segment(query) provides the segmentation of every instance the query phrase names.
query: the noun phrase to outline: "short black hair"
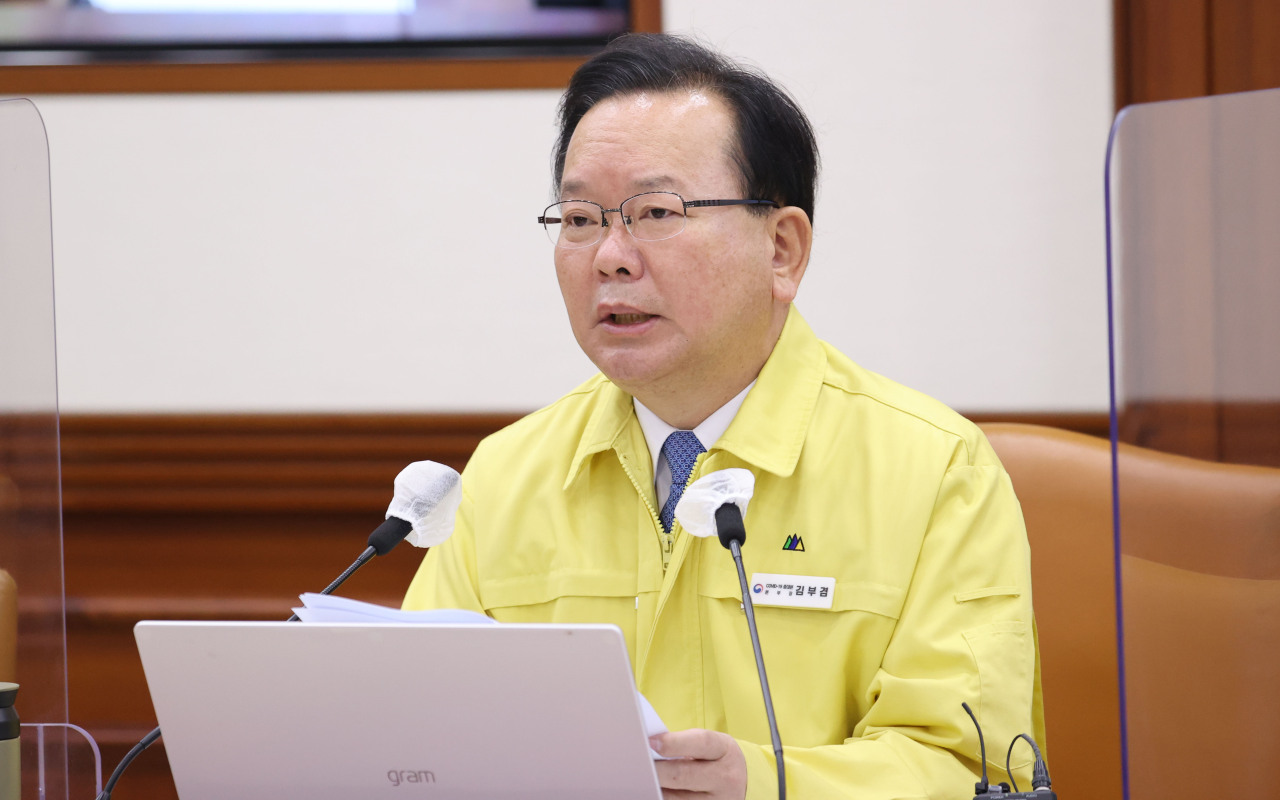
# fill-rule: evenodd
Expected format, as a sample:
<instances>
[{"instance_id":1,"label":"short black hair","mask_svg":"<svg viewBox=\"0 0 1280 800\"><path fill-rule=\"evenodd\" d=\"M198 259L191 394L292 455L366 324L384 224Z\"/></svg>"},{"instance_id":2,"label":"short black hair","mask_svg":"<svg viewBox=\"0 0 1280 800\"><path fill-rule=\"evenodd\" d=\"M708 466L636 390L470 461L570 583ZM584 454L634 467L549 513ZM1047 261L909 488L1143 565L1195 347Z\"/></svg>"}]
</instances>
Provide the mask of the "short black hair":
<instances>
[{"instance_id":1,"label":"short black hair","mask_svg":"<svg viewBox=\"0 0 1280 800\"><path fill-rule=\"evenodd\" d=\"M733 156L741 172L743 190L747 198L772 200L782 206L797 206L813 219L819 158L815 135L805 113L787 92L760 71L742 65L687 38L668 34L628 34L614 40L600 53L576 70L559 105L560 131L554 154L554 186L561 184L568 146L579 121L594 105L610 98L649 91L706 90L725 100L734 118L737 149Z\"/></svg>"}]
</instances>

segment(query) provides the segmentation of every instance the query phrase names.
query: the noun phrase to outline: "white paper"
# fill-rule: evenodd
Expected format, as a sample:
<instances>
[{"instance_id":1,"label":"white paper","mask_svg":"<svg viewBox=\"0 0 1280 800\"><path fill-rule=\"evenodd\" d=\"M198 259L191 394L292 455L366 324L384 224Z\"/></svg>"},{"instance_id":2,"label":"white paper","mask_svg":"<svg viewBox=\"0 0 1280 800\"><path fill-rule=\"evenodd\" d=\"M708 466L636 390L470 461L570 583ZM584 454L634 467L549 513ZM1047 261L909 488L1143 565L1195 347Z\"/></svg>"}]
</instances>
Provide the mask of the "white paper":
<instances>
[{"instance_id":1,"label":"white paper","mask_svg":"<svg viewBox=\"0 0 1280 800\"><path fill-rule=\"evenodd\" d=\"M437 609L417 611L408 611L331 595L315 593L307 593L299 595L304 607L292 609L302 622L354 622L358 623L381 622L448 624L498 624L492 618L474 611L458 609Z\"/></svg>"},{"instance_id":2,"label":"white paper","mask_svg":"<svg viewBox=\"0 0 1280 800\"><path fill-rule=\"evenodd\" d=\"M648 700L637 689L637 697L640 704L643 723L647 738L655 735L668 732L667 728ZM651 756L655 760L672 760L668 757L662 756L649 747Z\"/></svg>"}]
</instances>

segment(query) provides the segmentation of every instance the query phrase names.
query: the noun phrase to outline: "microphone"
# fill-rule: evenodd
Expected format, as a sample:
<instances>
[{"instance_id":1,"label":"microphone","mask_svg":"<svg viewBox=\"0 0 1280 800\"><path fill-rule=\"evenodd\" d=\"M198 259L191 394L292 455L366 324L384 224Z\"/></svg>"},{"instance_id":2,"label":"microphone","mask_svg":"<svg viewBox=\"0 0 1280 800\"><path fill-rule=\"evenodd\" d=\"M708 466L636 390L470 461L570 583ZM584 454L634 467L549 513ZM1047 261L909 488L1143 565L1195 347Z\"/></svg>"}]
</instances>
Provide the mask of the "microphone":
<instances>
[{"instance_id":1,"label":"microphone","mask_svg":"<svg viewBox=\"0 0 1280 800\"><path fill-rule=\"evenodd\" d=\"M703 539L715 534L722 545L731 552L738 574L742 599L758 671L778 775L778 800L786 800L786 787L783 751L770 691L746 575L740 550L746 539L744 516L754 490L754 475L746 469L731 468L709 473L688 486L675 509L675 515L687 532Z\"/></svg>"},{"instance_id":2,"label":"microphone","mask_svg":"<svg viewBox=\"0 0 1280 800\"><path fill-rule=\"evenodd\" d=\"M329 595L343 584L352 574L375 556L385 555L407 538L414 546L426 548L442 543L452 534L456 512L461 500L460 473L447 466L431 461L419 461L406 466L395 478L393 497L386 513L385 521L370 534L365 551L320 594ZM298 621L297 615L293 613L287 621Z\"/></svg>"},{"instance_id":3,"label":"microphone","mask_svg":"<svg viewBox=\"0 0 1280 800\"><path fill-rule=\"evenodd\" d=\"M976 717L966 702L962 702L962 708L972 719L977 730L980 746L980 758L982 765L981 781L975 784L975 797L981 797L993 793L1000 793L1000 787L990 784L987 769L984 738Z\"/></svg>"},{"instance_id":4,"label":"microphone","mask_svg":"<svg viewBox=\"0 0 1280 800\"><path fill-rule=\"evenodd\" d=\"M718 538L723 547L732 551L734 546L740 549L741 545L745 543L746 534L741 512L737 506L731 503L725 503L716 509L714 516Z\"/></svg>"},{"instance_id":5,"label":"microphone","mask_svg":"<svg viewBox=\"0 0 1280 800\"><path fill-rule=\"evenodd\" d=\"M330 594L340 586L357 570L375 556L385 555L406 539L415 546L426 548L442 543L452 535L456 512L461 500L461 480L458 472L447 466L432 461L421 461L409 464L395 477L393 497L386 513L385 521L369 535L365 551L320 594ZM126 754L107 781L96 800L109 800L116 784L130 763L161 736L161 728L156 727ZM287 621L298 621L297 614L292 614Z\"/></svg>"}]
</instances>

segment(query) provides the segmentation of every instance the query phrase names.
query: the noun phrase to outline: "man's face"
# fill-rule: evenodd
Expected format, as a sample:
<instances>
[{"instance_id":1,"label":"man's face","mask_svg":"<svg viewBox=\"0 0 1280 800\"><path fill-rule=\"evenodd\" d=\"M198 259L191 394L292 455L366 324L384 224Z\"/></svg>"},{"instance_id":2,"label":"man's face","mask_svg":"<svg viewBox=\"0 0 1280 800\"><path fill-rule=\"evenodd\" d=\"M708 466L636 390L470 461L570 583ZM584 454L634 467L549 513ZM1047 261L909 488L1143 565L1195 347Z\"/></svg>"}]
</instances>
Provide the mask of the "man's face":
<instances>
[{"instance_id":1,"label":"man's face","mask_svg":"<svg viewBox=\"0 0 1280 800\"><path fill-rule=\"evenodd\" d=\"M715 399L707 414L728 400L755 377L772 348L786 305L775 303L769 217L733 207L690 208L683 233L662 241L639 241L630 235L614 212L600 242L588 248L555 250L556 271L572 328L582 349L606 376L653 408L688 402L692 411ZM741 198L740 173L732 161L732 119L722 99L696 91L619 96L596 105L580 120L567 149L560 199L590 200L612 209L628 198L645 191L672 191L689 200Z\"/></svg>"}]
</instances>

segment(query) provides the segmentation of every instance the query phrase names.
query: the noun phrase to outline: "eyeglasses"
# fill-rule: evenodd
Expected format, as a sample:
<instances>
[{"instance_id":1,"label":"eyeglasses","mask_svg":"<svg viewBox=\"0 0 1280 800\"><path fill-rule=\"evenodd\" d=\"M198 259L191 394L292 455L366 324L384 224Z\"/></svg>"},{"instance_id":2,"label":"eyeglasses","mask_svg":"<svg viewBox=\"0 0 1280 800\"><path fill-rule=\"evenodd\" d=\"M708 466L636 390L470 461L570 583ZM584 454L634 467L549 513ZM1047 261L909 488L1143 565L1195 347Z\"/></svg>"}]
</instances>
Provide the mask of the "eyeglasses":
<instances>
[{"instance_id":1,"label":"eyeglasses","mask_svg":"<svg viewBox=\"0 0 1280 800\"><path fill-rule=\"evenodd\" d=\"M550 204L538 218L555 246L565 248L583 248L592 246L601 240L608 225L607 213L618 212L627 231L639 241L657 241L671 238L681 233L686 226L686 212L689 208L702 207L749 205L779 206L773 200L745 199L731 199L686 201L678 194L671 192L645 192L624 200L618 208L608 209L595 202L583 200L568 200Z\"/></svg>"}]
</instances>

